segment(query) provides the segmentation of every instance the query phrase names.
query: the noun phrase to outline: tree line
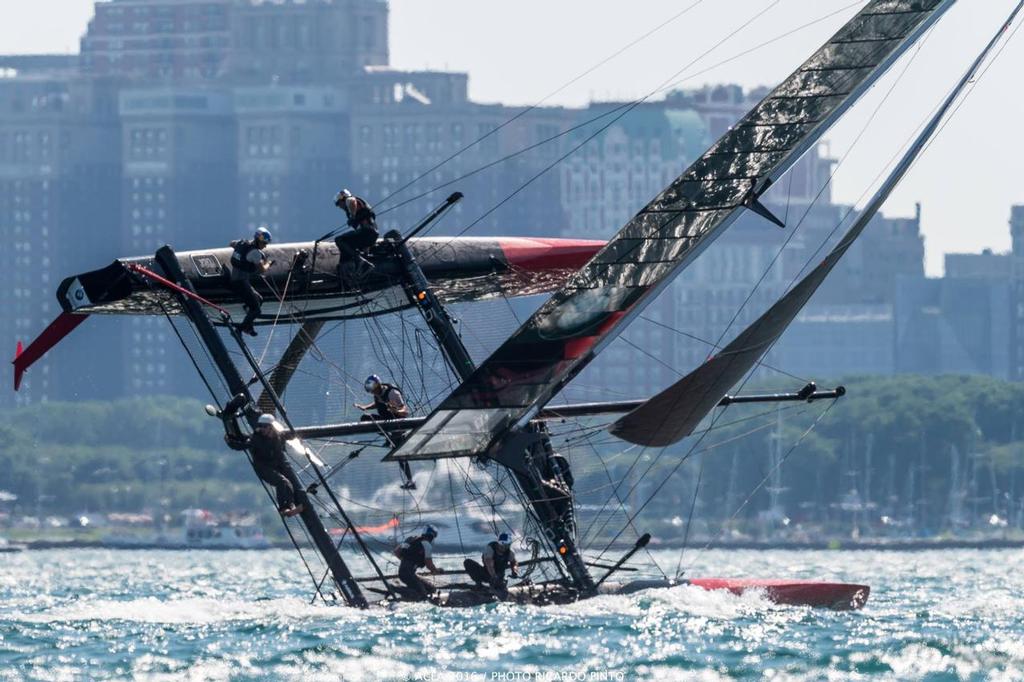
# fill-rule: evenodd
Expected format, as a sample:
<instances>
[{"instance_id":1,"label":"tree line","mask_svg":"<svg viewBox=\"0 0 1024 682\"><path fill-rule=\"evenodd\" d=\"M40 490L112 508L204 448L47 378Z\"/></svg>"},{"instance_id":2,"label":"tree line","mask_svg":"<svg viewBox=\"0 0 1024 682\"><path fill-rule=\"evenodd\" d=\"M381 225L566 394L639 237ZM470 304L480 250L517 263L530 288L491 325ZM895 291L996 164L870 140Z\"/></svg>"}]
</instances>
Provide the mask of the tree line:
<instances>
[{"instance_id":1,"label":"tree line","mask_svg":"<svg viewBox=\"0 0 1024 682\"><path fill-rule=\"evenodd\" d=\"M570 452L581 502L599 506L610 494L609 479L622 483L616 490L623 503L655 524L680 517L719 526L733 516L736 524L786 523L842 527L857 524L868 530L887 523L908 533L936 533L995 524L1024 525L1024 385L978 376L847 377L847 393L815 424L827 403L734 406L721 416L710 433L696 436L666 450L630 451L607 441L589 454L584 447ZM17 513L63 514L199 507L226 510L263 509L265 501L243 455L223 448L221 424L205 415L198 400L170 397L101 402L45 403L5 411L0 427L0 488L18 497L0 508Z\"/></svg>"}]
</instances>

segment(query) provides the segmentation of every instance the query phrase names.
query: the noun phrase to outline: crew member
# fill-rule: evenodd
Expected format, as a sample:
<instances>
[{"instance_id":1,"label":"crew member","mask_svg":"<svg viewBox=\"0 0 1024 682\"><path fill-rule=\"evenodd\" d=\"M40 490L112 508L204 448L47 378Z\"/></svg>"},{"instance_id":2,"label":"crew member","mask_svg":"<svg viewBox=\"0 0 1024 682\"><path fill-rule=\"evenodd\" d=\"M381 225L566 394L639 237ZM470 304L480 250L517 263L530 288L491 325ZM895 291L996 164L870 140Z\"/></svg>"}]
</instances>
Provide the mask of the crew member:
<instances>
[{"instance_id":1,"label":"crew member","mask_svg":"<svg viewBox=\"0 0 1024 682\"><path fill-rule=\"evenodd\" d=\"M301 513L305 508L303 504L295 502L295 494L296 476L285 455L285 433L279 429L274 416L270 414L261 414L254 432L251 436L230 433L225 436L225 440L231 449L240 450L248 449L252 456L254 468L259 478L275 488L278 507L281 514L288 517Z\"/></svg>"},{"instance_id":2,"label":"crew member","mask_svg":"<svg viewBox=\"0 0 1024 682\"><path fill-rule=\"evenodd\" d=\"M399 388L395 385L384 383L378 375L374 374L367 378L364 384L364 389L373 396L373 402L365 404L355 403L355 407L363 411L376 410L377 415L365 414L361 417L361 421L383 421L404 418L409 416L409 409ZM401 460L399 465L403 475L404 481L401 487L405 490L416 490L416 485L412 478L411 467L407 461ZM405 441L408 432L391 432L387 436L393 448Z\"/></svg>"},{"instance_id":3,"label":"crew member","mask_svg":"<svg viewBox=\"0 0 1024 682\"><path fill-rule=\"evenodd\" d=\"M374 245L379 237L375 220L376 216L370 204L362 198L355 196L347 189L343 189L335 197L335 205L347 215L347 223L352 230L336 237L335 241L339 249L341 260L354 261L360 260L361 254Z\"/></svg>"},{"instance_id":4,"label":"crew member","mask_svg":"<svg viewBox=\"0 0 1024 682\"><path fill-rule=\"evenodd\" d=\"M416 574L417 569L424 568L435 574L440 572L432 560L432 542L437 538L437 530L431 526L427 526L422 535L409 537L394 550L394 555L400 559L399 572L399 579L425 601L435 589L431 584Z\"/></svg>"},{"instance_id":5,"label":"crew member","mask_svg":"<svg viewBox=\"0 0 1024 682\"><path fill-rule=\"evenodd\" d=\"M497 590L504 591L506 587L505 572L509 570L512 577L518 577L518 564L511 548L511 537L506 531L498 535L497 540L491 542L485 547L481 556L483 565L470 559L464 560L464 567L469 577L480 586L487 585Z\"/></svg>"},{"instance_id":6,"label":"crew member","mask_svg":"<svg viewBox=\"0 0 1024 682\"><path fill-rule=\"evenodd\" d=\"M253 336L257 334L252 323L261 312L262 298L252 285L252 279L263 275L269 268L271 264L263 250L272 240L271 232L264 227L259 227L255 232L252 240L237 240L230 243L234 250L231 257L231 287L235 293L239 295L245 307L246 315L239 327L241 331Z\"/></svg>"},{"instance_id":7,"label":"crew member","mask_svg":"<svg viewBox=\"0 0 1024 682\"><path fill-rule=\"evenodd\" d=\"M388 420L409 417L409 409L398 386L382 382L380 376L374 374L367 377L364 383L364 390L373 396L373 402L365 404L355 403L355 407L363 411L376 410L376 416L368 414L362 416L361 421Z\"/></svg>"}]
</instances>

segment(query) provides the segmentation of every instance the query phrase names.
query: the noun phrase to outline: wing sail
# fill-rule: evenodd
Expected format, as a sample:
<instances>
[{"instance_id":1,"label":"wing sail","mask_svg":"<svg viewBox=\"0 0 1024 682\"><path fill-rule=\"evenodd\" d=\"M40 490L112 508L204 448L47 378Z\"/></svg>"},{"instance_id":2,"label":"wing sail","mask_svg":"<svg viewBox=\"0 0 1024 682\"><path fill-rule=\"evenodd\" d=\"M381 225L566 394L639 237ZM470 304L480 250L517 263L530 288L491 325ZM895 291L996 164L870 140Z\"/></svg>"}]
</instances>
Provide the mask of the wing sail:
<instances>
[{"instance_id":1,"label":"wing sail","mask_svg":"<svg viewBox=\"0 0 1024 682\"><path fill-rule=\"evenodd\" d=\"M513 428L523 426L671 281L671 277L694 260L738 215L742 208L757 206L758 199L939 16L956 0L871 0L866 7L643 210L536 312L527 322L466 380L390 458L415 459L477 455L493 445Z\"/></svg>"},{"instance_id":2,"label":"wing sail","mask_svg":"<svg viewBox=\"0 0 1024 682\"><path fill-rule=\"evenodd\" d=\"M1023 1L1014 11L1009 20L967 71L876 192L842 239L824 260L767 311L715 356L671 386L615 422L609 429L613 435L632 443L648 446L667 446L691 434L703 418L717 405L730 389L742 379L781 336L838 262L871 221L927 145L965 87L969 83L1004 31L1024 5Z\"/></svg>"}]
</instances>

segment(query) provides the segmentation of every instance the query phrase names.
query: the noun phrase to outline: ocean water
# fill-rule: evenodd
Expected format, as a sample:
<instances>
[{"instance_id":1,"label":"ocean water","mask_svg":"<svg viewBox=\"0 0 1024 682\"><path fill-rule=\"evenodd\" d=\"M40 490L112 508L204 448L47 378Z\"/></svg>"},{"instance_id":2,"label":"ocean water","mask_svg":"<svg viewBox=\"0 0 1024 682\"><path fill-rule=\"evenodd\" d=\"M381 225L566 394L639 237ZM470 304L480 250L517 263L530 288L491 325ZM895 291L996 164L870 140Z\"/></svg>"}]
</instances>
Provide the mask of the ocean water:
<instances>
[{"instance_id":1,"label":"ocean water","mask_svg":"<svg viewBox=\"0 0 1024 682\"><path fill-rule=\"evenodd\" d=\"M441 609L419 604L362 612L310 602L310 584L291 552L178 552L73 550L0 554L0 680L190 679L195 680L588 680L772 678L779 679L1024 679L1024 550L893 552L708 551L683 558L692 575L811 578L871 583L873 590L866 608L855 613L773 605L755 593L739 597L686 586L623 597L601 597L570 606L530 607L495 605L465 610ZM655 554L663 566L675 568L677 552Z\"/></svg>"}]
</instances>

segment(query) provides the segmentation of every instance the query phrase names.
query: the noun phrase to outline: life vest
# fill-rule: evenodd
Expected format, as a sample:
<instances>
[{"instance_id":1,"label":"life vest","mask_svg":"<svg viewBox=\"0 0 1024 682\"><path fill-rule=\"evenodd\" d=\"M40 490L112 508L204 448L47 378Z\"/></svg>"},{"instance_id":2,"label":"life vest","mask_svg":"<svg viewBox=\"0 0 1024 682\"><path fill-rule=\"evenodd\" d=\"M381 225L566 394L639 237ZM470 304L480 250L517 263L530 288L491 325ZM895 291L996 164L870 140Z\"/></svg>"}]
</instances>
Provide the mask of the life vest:
<instances>
[{"instance_id":1,"label":"life vest","mask_svg":"<svg viewBox=\"0 0 1024 682\"><path fill-rule=\"evenodd\" d=\"M492 557L494 564L494 570L496 575L503 576L505 572L508 568L511 560L512 554L511 548L503 552L499 551L502 547L497 541L493 541L487 544L492 551Z\"/></svg>"},{"instance_id":2,"label":"life vest","mask_svg":"<svg viewBox=\"0 0 1024 682\"><path fill-rule=\"evenodd\" d=\"M257 248L253 240L238 240L230 243L234 250L230 259L233 271L249 274L253 274L257 272L257 266L248 260L250 253Z\"/></svg>"},{"instance_id":3,"label":"life vest","mask_svg":"<svg viewBox=\"0 0 1024 682\"><path fill-rule=\"evenodd\" d=\"M370 222L375 220L376 216L372 208L366 201L359 197L353 196L342 204L348 218L348 226L355 228L365 223Z\"/></svg>"},{"instance_id":4,"label":"life vest","mask_svg":"<svg viewBox=\"0 0 1024 682\"><path fill-rule=\"evenodd\" d=\"M426 565L426 551L424 545L425 535L408 537L400 547L400 558L403 563L408 562L412 564L417 568L424 568Z\"/></svg>"},{"instance_id":5,"label":"life vest","mask_svg":"<svg viewBox=\"0 0 1024 682\"><path fill-rule=\"evenodd\" d=\"M397 391L401 395L400 387L382 382L382 390L379 395L374 394L374 406L380 419L387 420L399 418L397 414L393 411L388 401L391 391Z\"/></svg>"}]
</instances>

